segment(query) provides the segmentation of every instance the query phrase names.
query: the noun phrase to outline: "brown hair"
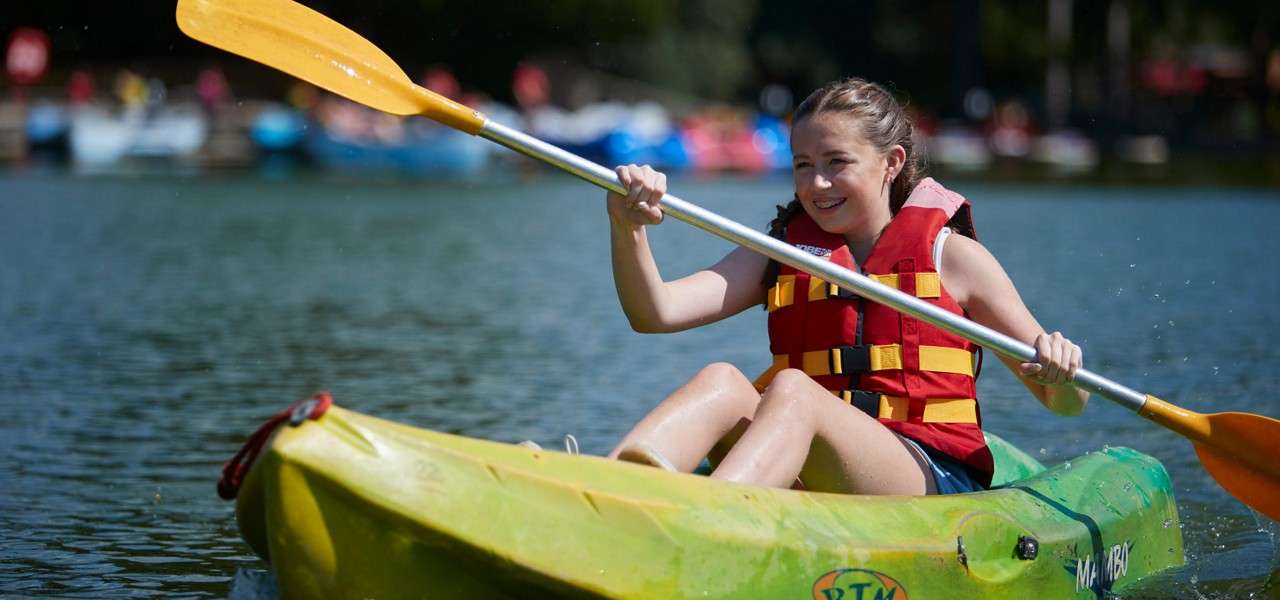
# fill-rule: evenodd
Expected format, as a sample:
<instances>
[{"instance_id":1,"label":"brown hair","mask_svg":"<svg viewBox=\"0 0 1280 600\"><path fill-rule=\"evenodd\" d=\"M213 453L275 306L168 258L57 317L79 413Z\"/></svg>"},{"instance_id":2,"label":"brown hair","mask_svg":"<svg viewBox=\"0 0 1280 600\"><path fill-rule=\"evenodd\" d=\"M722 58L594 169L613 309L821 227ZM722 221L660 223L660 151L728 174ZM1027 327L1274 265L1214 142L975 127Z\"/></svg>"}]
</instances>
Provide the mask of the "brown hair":
<instances>
[{"instance_id":1,"label":"brown hair","mask_svg":"<svg viewBox=\"0 0 1280 600\"><path fill-rule=\"evenodd\" d=\"M913 146L913 123L902 106L887 89L880 85L860 78L849 78L829 83L811 93L796 109L792 118L792 130L800 122L815 115L828 112L842 113L857 118L864 139L882 153L886 153L895 145L901 145L906 154L902 168L892 182L889 202L891 214L896 215L921 178L924 168ZM778 206L778 215L769 225L769 235L780 239L784 238L786 222L802 207L796 197L786 206ZM770 268L766 270L766 282L770 284L776 277L776 264L771 261Z\"/></svg>"}]
</instances>

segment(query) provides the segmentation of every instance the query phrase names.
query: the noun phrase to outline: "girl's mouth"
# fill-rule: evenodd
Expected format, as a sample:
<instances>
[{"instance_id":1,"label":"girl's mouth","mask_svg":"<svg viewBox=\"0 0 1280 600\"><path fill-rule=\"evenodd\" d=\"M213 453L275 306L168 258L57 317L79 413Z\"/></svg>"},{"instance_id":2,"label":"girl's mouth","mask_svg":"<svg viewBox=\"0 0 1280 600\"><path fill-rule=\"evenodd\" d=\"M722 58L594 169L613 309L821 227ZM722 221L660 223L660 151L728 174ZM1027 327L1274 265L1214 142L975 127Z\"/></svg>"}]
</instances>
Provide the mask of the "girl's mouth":
<instances>
[{"instance_id":1,"label":"girl's mouth","mask_svg":"<svg viewBox=\"0 0 1280 600\"><path fill-rule=\"evenodd\" d=\"M843 204L846 198L840 197L838 198L828 198L816 199L813 201L813 205L820 210L828 210L836 208Z\"/></svg>"}]
</instances>

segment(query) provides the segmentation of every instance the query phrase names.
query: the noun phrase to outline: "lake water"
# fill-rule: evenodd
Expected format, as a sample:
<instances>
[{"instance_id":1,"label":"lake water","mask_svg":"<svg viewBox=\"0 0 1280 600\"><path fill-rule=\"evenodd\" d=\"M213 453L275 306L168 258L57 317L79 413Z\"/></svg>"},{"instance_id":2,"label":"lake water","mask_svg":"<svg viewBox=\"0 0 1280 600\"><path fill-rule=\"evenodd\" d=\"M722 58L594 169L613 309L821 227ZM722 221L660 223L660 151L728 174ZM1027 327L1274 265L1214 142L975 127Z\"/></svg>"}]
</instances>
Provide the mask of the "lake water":
<instances>
[{"instance_id":1,"label":"lake water","mask_svg":"<svg viewBox=\"0 0 1280 600\"><path fill-rule=\"evenodd\" d=\"M576 180L552 176L443 183L211 177L78 178L59 175L0 175L0 596L225 596L236 570L263 568L238 536L231 506L213 493L219 468L263 418L316 389L330 390L341 405L378 416L475 437L556 445L564 432L575 433L587 453L603 453L646 410L707 362L725 359L752 373L768 365L763 311L752 311L716 325L676 335L644 336L629 331L611 284L603 194ZM1006 267L1040 322L1080 342L1089 368L1119 382L1198 411L1242 410L1280 417L1280 267L1280 193L1226 188L1101 188L1060 185L993 186L958 181L952 186L974 200L980 237ZM1271 597L1280 585L1279 527L1230 498L1207 476L1187 442L1097 397L1081 418L1057 418L1039 406L994 360L980 380L986 426L1050 463L1109 444L1131 446L1163 460L1176 486L1190 565L1133 591L1136 597ZM673 192L733 219L762 227L791 192L788 177L765 179L674 180ZM663 273L671 278L709 264L731 249L727 242L673 221L651 232Z\"/></svg>"}]
</instances>

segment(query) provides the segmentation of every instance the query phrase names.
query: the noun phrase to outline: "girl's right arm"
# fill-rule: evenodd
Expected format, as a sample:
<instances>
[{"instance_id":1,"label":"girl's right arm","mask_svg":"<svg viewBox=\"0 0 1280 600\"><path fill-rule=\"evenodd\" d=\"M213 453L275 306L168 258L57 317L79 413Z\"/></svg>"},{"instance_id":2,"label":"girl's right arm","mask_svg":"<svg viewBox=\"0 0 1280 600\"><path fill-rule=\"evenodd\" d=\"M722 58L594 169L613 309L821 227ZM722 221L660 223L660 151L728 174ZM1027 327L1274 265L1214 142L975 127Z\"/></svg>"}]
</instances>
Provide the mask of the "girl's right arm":
<instances>
[{"instance_id":1,"label":"girl's right arm","mask_svg":"<svg viewBox=\"0 0 1280 600\"><path fill-rule=\"evenodd\" d=\"M662 222L660 201L666 190L666 176L647 166L629 165L617 168L618 178L629 191L625 196L610 192L606 198L611 225L611 248L614 279L621 305L633 329L643 333L662 333L680 331L726 318L762 302L765 290L762 279L768 258L743 248L735 249L713 266L671 282L663 281L648 244L644 226Z\"/></svg>"}]
</instances>

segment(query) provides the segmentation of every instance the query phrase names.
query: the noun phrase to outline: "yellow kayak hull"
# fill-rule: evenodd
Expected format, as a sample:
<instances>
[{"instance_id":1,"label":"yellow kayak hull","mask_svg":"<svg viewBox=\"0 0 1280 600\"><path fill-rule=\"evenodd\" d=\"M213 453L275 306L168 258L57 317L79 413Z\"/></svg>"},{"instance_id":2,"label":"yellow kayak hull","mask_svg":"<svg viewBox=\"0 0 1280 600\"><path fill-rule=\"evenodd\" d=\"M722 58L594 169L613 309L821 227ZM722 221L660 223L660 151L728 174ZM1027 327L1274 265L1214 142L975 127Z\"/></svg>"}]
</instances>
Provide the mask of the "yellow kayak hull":
<instances>
[{"instance_id":1,"label":"yellow kayak hull","mask_svg":"<svg viewBox=\"0 0 1280 600\"><path fill-rule=\"evenodd\" d=\"M975 494L923 497L847 496L745 486L588 456L542 451L420 429L333 407L318 420L278 430L250 472L237 499L237 516L244 539L270 564L285 598L701 597L710 598L810 597L826 600L956 597L1094 597L1183 562L1182 541L1168 476L1157 461L1130 449L1109 448L1048 471L1001 441L993 440L1002 488ZM1039 546L1035 557L1027 558L1028 538Z\"/></svg>"}]
</instances>

